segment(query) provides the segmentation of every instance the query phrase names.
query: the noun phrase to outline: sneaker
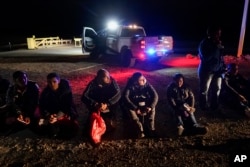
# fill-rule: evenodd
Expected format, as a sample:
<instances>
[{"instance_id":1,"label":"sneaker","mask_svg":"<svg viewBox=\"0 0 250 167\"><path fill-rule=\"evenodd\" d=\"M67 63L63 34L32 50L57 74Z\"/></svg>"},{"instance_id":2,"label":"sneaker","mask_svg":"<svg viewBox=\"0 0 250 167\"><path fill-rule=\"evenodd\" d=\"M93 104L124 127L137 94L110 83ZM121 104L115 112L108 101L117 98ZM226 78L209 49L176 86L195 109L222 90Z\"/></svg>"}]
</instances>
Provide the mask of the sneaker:
<instances>
[{"instance_id":1,"label":"sneaker","mask_svg":"<svg viewBox=\"0 0 250 167\"><path fill-rule=\"evenodd\" d=\"M181 125L177 127L178 131L178 136L181 136L182 135L184 131L184 127Z\"/></svg>"},{"instance_id":2,"label":"sneaker","mask_svg":"<svg viewBox=\"0 0 250 167\"><path fill-rule=\"evenodd\" d=\"M138 136L138 138L144 138L145 136L146 135L142 132L140 132Z\"/></svg>"}]
</instances>

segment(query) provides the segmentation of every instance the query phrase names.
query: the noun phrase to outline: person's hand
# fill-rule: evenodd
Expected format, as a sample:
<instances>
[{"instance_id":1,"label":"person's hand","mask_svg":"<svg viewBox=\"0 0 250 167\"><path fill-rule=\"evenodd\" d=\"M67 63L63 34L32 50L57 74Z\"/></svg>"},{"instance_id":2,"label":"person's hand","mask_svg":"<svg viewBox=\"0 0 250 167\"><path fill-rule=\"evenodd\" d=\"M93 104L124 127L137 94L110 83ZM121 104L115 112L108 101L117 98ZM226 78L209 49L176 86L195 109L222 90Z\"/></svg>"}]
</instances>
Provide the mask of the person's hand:
<instances>
[{"instance_id":1,"label":"person's hand","mask_svg":"<svg viewBox=\"0 0 250 167\"><path fill-rule=\"evenodd\" d=\"M38 125L40 126L45 124L45 119L41 119L43 118L39 119Z\"/></svg>"},{"instance_id":2,"label":"person's hand","mask_svg":"<svg viewBox=\"0 0 250 167\"><path fill-rule=\"evenodd\" d=\"M103 111L107 110L108 106L106 103L101 103L101 108L100 106L101 111Z\"/></svg>"},{"instance_id":3,"label":"person's hand","mask_svg":"<svg viewBox=\"0 0 250 167\"><path fill-rule=\"evenodd\" d=\"M24 120L28 126L29 123L30 124L31 121L29 117L25 117Z\"/></svg>"},{"instance_id":4,"label":"person's hand","mask_svg":"<svg viewBox=\"0 0 250 167\"><path fill-rule=\"evenodd\" d=\"M51 114L53 115L50 115L49 123L53 124L53 123L57 122L57 115L55 114Z\"/></svg>"},{"instance_id":5,"label":"person's hand","mask_svg":"<svg viewBox=\"0 0 250 167\"><path fill-rule=\"evenodd\" d=\"M146 107L146 113L150 113L152 110L152 108L150 107Z\"/></svg>"},{"instance_id":6,"label":"person's hand","mask_svg":"<svg viewBox=\"0 0 250 167\"><path fill-rule=\"evenodd\" d=\"M136 112L137 115L141 115L141 113L140 109L137 109Z\"/></svg>"},{"instance_id":7,"label":"person's hand","mask_svg":"<svg viewBox=\"0 0 250 167\"><path fill-rule=\"evenodd\" d=\"M215 42L216 43L218 48L220 49L224 49L224 46L222 45L222 41L218 39L216 39Z\"/></svg>"},{"instance_id":8,"label":"person's hand","mask_svg":"<svg viewBox=\"0 0 250 167\"><path fill-rule=\"evenodd\" d=\"M30 118L28 117L23 117L22 113L21 116L20 114L17 118L18 121L27 125L30 124Z\"/></svg>"}]
</instances>

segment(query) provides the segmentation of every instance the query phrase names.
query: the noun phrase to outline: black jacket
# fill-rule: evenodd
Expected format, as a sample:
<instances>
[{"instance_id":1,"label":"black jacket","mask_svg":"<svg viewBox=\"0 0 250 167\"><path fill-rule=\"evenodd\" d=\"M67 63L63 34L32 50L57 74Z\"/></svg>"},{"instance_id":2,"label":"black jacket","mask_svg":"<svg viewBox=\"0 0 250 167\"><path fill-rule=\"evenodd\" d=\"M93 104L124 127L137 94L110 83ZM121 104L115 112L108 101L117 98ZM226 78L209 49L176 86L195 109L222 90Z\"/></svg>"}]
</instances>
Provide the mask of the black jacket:
<instances>
[{"instance_id":1,"label":"black jacket","mask_svg":"<svg viewBox=\"0 0 250 167\"><path fill-rule=\"evenodd\" d=\"M75 119L78 116L77 111L75 105L73 101L73 97L72 93L71 88L68 81L64 79L61 79L60 81L58 90L54 91L49 88L48 86L44 88L44 89L41 93L39 104L40 111L42 115L42 117L45 117L52 114L58 114L58 112L62 112L67 115L70 116L71 119Z\"/></svg>"},{"instance_id":2,"label":"black jacket","mask_svg":"<svg viewBox=\"0 0 250 167\"><path fill-rule=\"evenodd\" d=\"M224 62L222 53L222 49L220 46L220 44L215 43L212 39L208 38L205 38L200 42L198 50L199 50L199 55L201 60L198 68L199 72L223 72L224 68Z\"/></svg>"},{"instance_id":3,"label":"black jacket","mask_svg":"<svg viewBox=\"0 0 250 167\"><path fill-rule=\"evenodd\" d=\"M146 107L155 108L158 102L158 94L154 88L151 84L147 82L144 86L140 86L133 84L127 87L124 93L124 97L125 103L128 107L129 109L134 110L138 109L139 107L139 102L145 101L144 102L146 103Z\"/></svg>"},{"instance_id":4,"label":"black jacket","mask_svg":"<svg viewBox=\"0 0 250 167\"><path fill-rule=\"evenodd\" d=\"M81 100L90 110L94 109L95 104L98 103L107 103L109 106L112 105L116 104L119 100L121 96L121 92L116 80L111 77L111 83L106 85L102 85L98 83L96 78L94 79L88 84L81 97Z\"/></svg>"},{"instance_id":5,"label":"black jacket","mask_svg":"<svg viewBox=\"0 0 250 167\"><path fill-rule=\"evenodd\" d=\"M39 87L36 82L30 81L28 81L26 89L24 92L25 93L20 93L15 85L11 85L8 90L7 92L7 96L6 101L7 106L11 107L11 109L10 111L14 114L23 114L24 116L33 117L35 111L38 106L39 96Z\"/></svg>"}]
</instances>

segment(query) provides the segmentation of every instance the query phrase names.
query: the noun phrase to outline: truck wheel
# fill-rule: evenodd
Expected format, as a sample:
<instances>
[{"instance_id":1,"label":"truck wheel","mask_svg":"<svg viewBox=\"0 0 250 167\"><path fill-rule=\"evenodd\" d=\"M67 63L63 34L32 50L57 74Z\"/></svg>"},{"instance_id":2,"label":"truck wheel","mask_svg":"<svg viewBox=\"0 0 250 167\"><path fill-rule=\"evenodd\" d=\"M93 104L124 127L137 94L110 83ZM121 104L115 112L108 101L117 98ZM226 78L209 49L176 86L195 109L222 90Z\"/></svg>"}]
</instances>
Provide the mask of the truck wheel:
<instances>
[{"instance_id":1,"label":"truck wheel","mask_svg":"<svg viewBox=\"0 0 250 167\"><path fill-rule=\"evenodd\" d=\"M121 55L121 65L124 67L133 67L135 64L135 58L131 58L133 57L132 52L128 49L124 49L121 53L120 57Z\"/></svg>"}]
</instances>

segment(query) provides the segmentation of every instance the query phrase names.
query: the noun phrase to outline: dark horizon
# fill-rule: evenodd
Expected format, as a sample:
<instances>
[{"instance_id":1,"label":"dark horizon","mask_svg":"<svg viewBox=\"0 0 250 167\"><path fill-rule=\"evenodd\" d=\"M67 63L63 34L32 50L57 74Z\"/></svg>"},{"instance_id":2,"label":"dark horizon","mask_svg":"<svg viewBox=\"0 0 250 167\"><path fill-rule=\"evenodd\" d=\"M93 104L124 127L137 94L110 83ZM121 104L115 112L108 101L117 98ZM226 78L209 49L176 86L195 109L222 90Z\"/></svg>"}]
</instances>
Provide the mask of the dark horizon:
<instances>
[{"instance_id":1,"label":"dark horizon","mask_svg":"<svg viewBox=\"0 0 250 167\"><path fill-rule=\"evenodd\" d=\"M205 35L207 27L211 24L219 24L222 28L222 40L226 47L238 48L244 4L244 0L234 1L236 0L204 0L200 1L194 0L184 1L186 0L171 0L167 1L161 0L136 1L130 0L102 0L101 2L97 0L75 0L71 1L65 0L36 0L36 2L29 0L24 2L15 0L11 0L1 5L1 8L7 10L0 10L0 15L4 16L1 22L0 33L0 44L8 42L26 42L26 38L34 36L39 37L59 36L60 38L67 39L75 37L81 37L82 26L94 27L97 30L104 28L106 21L110 18L114 18L118 20L123 24L135 23L144 27L148 36L166 35L173 36L175 44L179 45L179 40L192 46L189 42L195 43L201 40ZM248 30L250 25L249 16L247 22L244 41L246 48L250 43L250 36Z\"/></svg>"}]
</instances>

